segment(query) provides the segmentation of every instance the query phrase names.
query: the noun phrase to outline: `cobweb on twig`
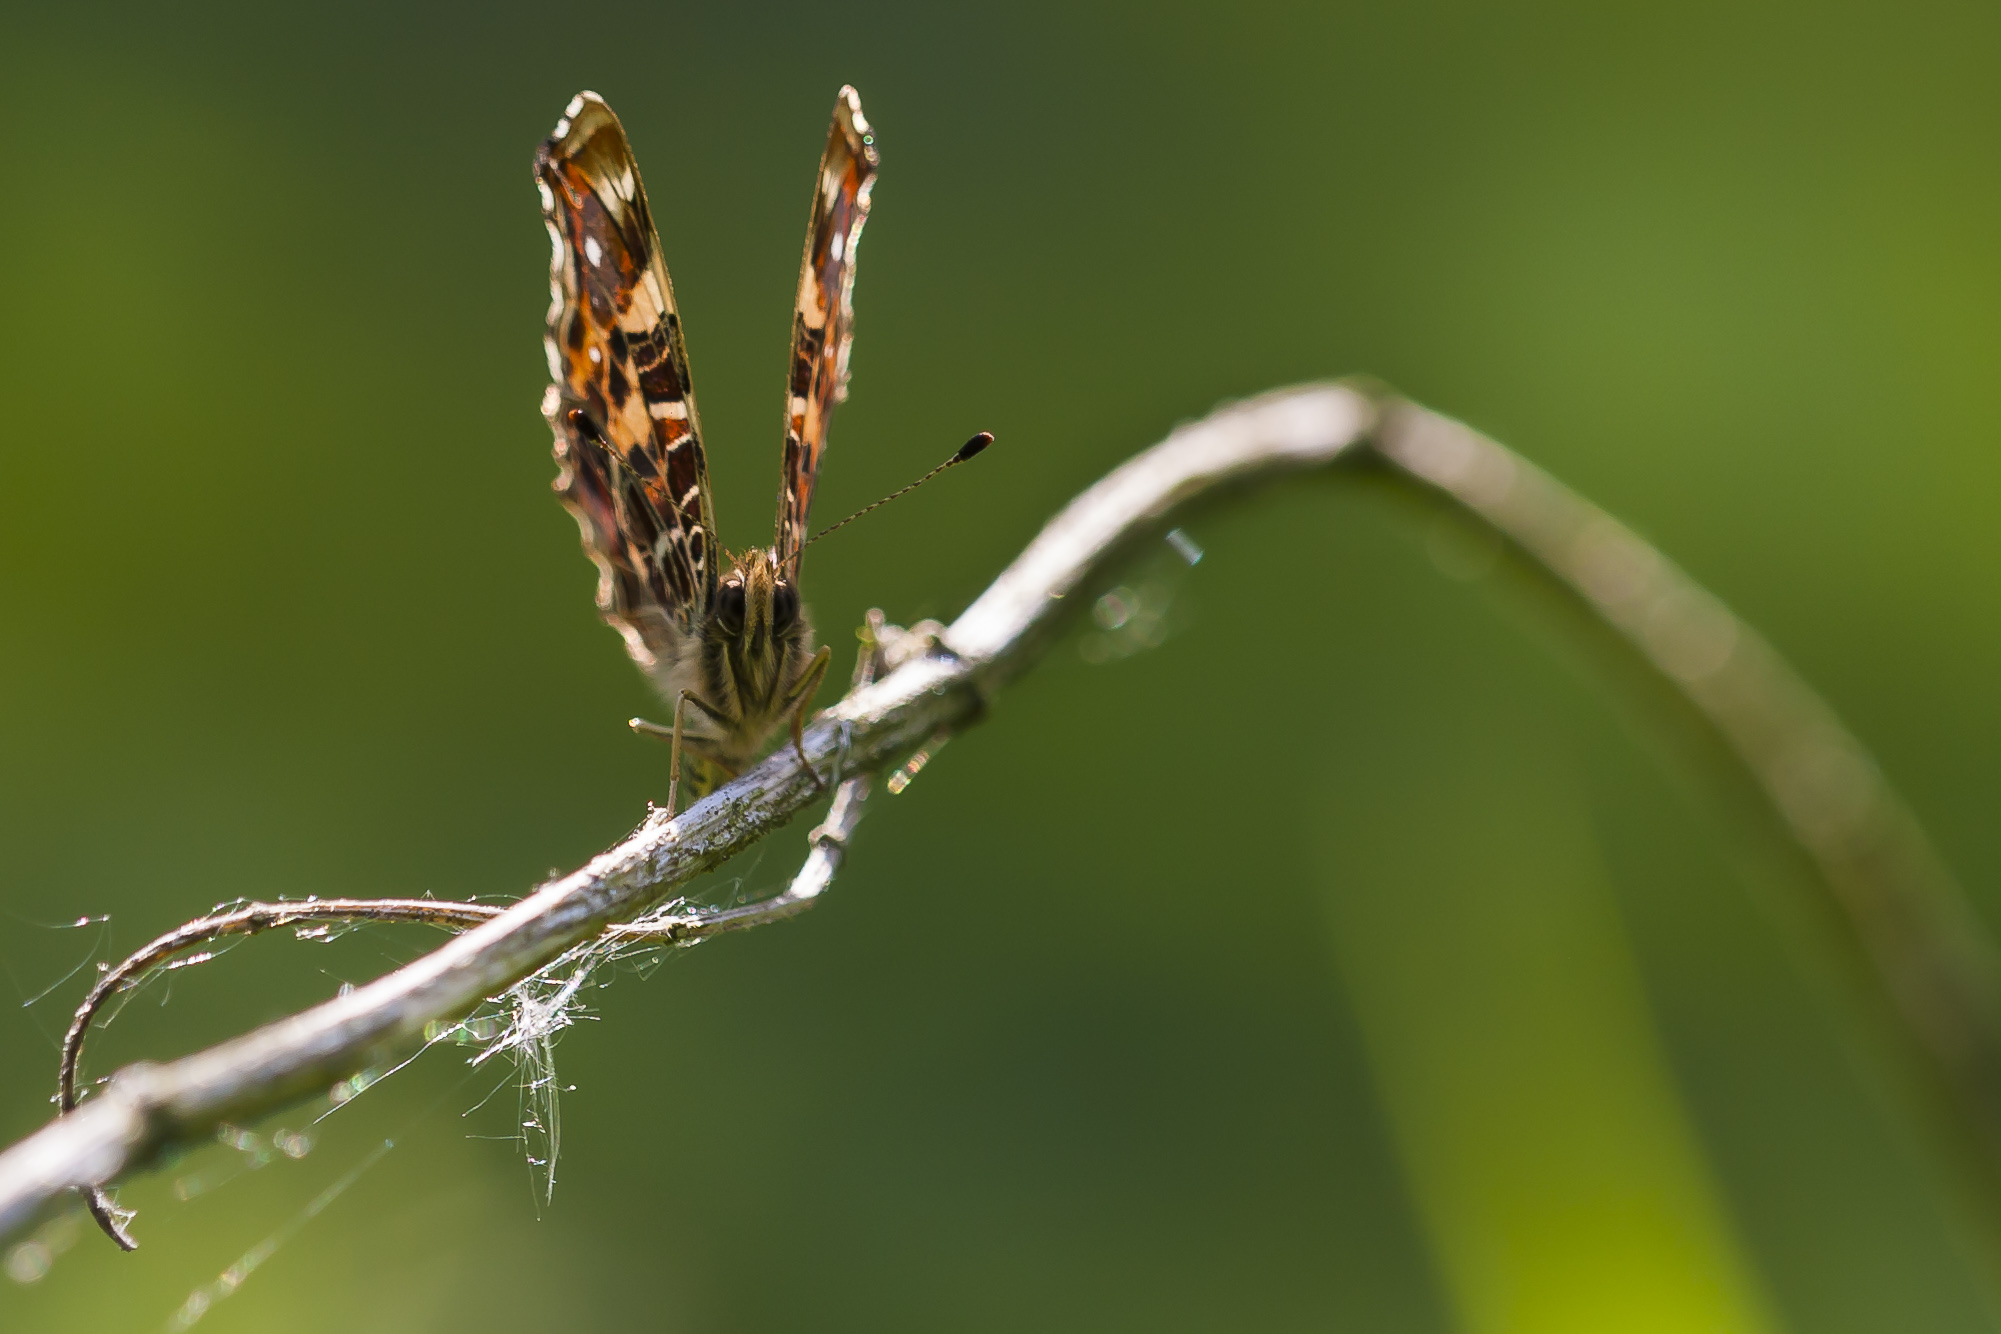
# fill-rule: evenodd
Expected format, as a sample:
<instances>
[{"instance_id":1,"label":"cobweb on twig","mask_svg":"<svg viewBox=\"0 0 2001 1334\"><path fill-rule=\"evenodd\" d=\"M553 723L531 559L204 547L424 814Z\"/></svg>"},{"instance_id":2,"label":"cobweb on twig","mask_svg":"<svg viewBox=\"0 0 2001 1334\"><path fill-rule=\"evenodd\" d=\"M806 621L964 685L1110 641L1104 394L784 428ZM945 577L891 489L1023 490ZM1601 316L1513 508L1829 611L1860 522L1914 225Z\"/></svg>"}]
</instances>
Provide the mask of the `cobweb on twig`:
<instances>
[{"instance_id":1,"label":"cobweb on twig","mask_svg":"<svg viewBox=\"0 0 2001 1334\"><path fill-rule=\"evenodd\" d=\"M513 1064L516 1078L502 1082L463 1115L471 1116L511 1081L517 1092L516 1132L499 1138L521 1141L533 1178L538 1207L552 1203L561 1148L561 1095L576 1088L560 1082L553 1051L562 1034L579 1022L599 1017L586 1001L587 994L610 984L616 970L649 976L670 950L690 947L699 940L674 942L663 929L686 911L689 901L678 897L629 924L621 933L601 936L574 948L461 1021L433 1026L426 1032L427 1046L443 1042L476 1047L467 1064L477 1068L500 1056ZM648 926L663 927L661 935L647 936ZM731 881L732 894L741 882Z\"/></svg>"}]
</instances>

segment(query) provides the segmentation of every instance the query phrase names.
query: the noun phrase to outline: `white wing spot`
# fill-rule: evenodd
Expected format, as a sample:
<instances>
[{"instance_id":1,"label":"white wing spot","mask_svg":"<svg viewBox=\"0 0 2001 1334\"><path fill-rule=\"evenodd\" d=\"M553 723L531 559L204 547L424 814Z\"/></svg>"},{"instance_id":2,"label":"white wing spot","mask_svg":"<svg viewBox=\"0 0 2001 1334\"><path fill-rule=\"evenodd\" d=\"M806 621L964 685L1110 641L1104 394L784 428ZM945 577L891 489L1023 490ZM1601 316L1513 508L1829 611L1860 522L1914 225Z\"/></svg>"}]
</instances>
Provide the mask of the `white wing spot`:
<instances>
[{"instance_id":1,"label":"white wing spot","mask_svg":"<svg viewBox=\"0 0 2001 1334\"><path fill-rule=\"evenodd\" d=\"M839 262L843 257L845 246L845 237L837 231L830 240L830 253L833 260Z\"/></svg>"},{"instance_id":2,"label":"white wing spot","mask_svg":"<svg viewBox=\"0 0 2001 1334\"><path fill-rule=\"evenodd\" d=\"M687 420L687 409L685 403L676 400L650 403L648 409L650 416L657 419Z\"/></svg>"},{"instance_id":3,"label":"white wing spot","mask_svg":"<svg viewBox=\"0 0 2001 1334\"><path fill-rule=\"evenodd\" d=\"M601 265L603 261L603 250L595 237L586 237L584 244L584 250L588 260L593 265Z\"/></svg>"}]
</instances>

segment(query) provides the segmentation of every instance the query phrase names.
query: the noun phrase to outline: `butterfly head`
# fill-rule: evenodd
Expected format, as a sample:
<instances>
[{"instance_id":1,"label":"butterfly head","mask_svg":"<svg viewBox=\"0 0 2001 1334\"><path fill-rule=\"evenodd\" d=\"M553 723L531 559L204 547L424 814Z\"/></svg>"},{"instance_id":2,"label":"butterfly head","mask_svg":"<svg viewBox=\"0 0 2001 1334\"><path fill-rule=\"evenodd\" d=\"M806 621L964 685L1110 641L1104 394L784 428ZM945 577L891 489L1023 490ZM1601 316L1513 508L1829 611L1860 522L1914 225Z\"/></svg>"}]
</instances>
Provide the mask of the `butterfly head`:
<instances>
[{"instance_id":1,"label":"butterfly head","mask_svg":"<svg viewBox=\"0 0 2001 1334\"><path fill-rule=\"evenodd\" d=\"M722 639L740 644L750 656L761 656L805 637L798 590L777 561L775 552L753 547L733 557L731 569L720 579L711 615L712 623Z\"/></svg>"}]
</instances>

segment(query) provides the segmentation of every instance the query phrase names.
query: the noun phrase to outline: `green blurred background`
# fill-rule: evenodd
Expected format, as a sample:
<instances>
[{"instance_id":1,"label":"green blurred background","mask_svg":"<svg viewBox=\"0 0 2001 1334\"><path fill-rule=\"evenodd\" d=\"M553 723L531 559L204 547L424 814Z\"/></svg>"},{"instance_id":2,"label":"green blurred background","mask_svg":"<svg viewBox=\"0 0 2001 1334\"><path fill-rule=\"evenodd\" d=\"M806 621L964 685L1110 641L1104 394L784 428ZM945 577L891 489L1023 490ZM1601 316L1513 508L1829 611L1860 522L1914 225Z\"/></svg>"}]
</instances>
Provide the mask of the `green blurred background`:
<instances>
[{"instance_id":1,"label":"green blurred background","mask_svg":"<svg viewBox=\"0 0 2001 1334\"><path fill-rule=\"evenodd\" d=\"M0 983L39 1004L0 1009L0 1137L46 1118L59 1035L87 964L236 895L512 895L618 838L665 789L665 757L622 725L656 706L589 604L593 577L556 502L539 400L547 257L528 160L573 91L598 89L626 120L687 318L726 540L761 540L775 489L784 340L811 171L836 87L859 86L885 157L860 278L853 397L840 414L818 512L832 518L894 487L983 427L1000 449L813 554L808 599L837 647L871 604L902 620L955 613L1069 495L1115 462L1221 400L1304 378L1366 370L1499 436L1633 523L1771 636L1871 744L1992 918L1997 902L2001 429L2001 18L1988 6L1188 5L860 5L12 8L0 21L7 206L0 213ZM1168 643L1112 662L1074 635L900 797L879 796L835 897L798 923L705 946L601 992L560 1048L564 1151L553 1205L538 1209L520 1149L499 1075L439 1049L318 1126L312 1153L253 1171L220 1147L132 1183L140 1252L84 1235L35 1283L0 1280L6 1329L152 1329L261 1243L281 1242L202 1330L1973 1330L1997 1317L1931 1152L1859 1043L1788 880L1602 671L1513 589L1443 548L1423 515L1346 481L1312 481L1197 523L1208 558L1177 581ZM407 960L437 937L384 929L325 946L264 938L142 997L106 1036L93 1068L186 1051ZM737 870L747 893L777 888L804 850L791 829Z\"/></svg>"}]
</instances>

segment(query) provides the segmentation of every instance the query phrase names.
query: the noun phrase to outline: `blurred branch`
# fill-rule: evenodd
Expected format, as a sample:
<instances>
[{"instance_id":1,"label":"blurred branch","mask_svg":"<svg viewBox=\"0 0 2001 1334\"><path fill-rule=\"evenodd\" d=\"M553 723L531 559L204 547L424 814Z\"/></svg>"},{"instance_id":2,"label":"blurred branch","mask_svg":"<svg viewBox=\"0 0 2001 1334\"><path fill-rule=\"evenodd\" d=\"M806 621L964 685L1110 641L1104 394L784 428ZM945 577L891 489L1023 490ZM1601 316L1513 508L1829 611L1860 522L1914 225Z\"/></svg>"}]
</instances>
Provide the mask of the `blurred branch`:
<instances>
[{"instance_id":1,"label":"blurred branch","mask_svg":"<svg viewBox=\"0 0 2001 1334\"><path fill-rule=\"evenodd\" d=\"M2001 1269L2001 957L1965 893L1862 744L1767 641L1633 531L1518 455L1460 423L1407 403L1384 403L1370 451L1404 478L1436 492L1503 537L1582 600L1595 619L1630 644L1653 671L1710 724L1769 799L1780 824L1818 871L1824 920L1836 926L1842 948L1863 965L1850 971L1872 1026L1890 1035L1905 1091L1919 1094L1918 1111L1956 1152L1943 1180L1976 1217L1991 1274Z\"/></svg>"},{"instance_id":2,"label":"blurred branch","mask_svg":"<svg viewBox=\"0 0 2001 1334\"><path fill-rule=\"evenodd\" d=\"M0 1155L0 1238L17 1231L69 1190L93 1191L174 1146L204 1141L220 1124L253 1119L420 1045L427 1025L455 1020L613 926L639 917L705 872L769 835L817 797L821 783L787 746L671 821L650 818L620 844L402 968L321 1005L170 1063L126 1066L98 1093ZM1078 600L1135 546L1163 531L1187 507L1231 487L1325 465L1360 442L1374 417L1370 399L1348 386L1314 386L1240 403L1180 430L1107 476L1070 504L947 631L908 637L907 654L882 680L856 688L806 730L803 747L813 768L866 776L936 738L979 720L990 695L1034 662ZM809 905L831 880L867 788L850 778L814 839L814 851L786 893L768 902L648 922L654 937L681 941L792 915ZM251 905L274 919L302 905ZM174 951L170 948L126 976L142 973ZM184 947L203 933L192 923Z\"/></svg>"},{"instance_id":3,"label":"blurred branch","mask_svg":"<svg viewBox=\"0 0 2001 1334\"><path fill-rule=\"evenodd\" d=\"M808 908L831 882L868 791L868 774L983 717L988 698L1032 664L1092 590L1142 544L1237 486L1363 458L1499 534L1571 592L1708 722L1769 796L1781 825L1821 871L1833 917L1867 963L1865 995L1889 1027L1971 1169L1990 1244L2001 1232L2001 963L1957 886L1860 744L1762 639L1631 531L1501 445L1437 414L1356 385L1308 386L1225 407L1123 465L1069 504L953 625L901 631L873 622L882 652L866 655L853 690L805 733L812 766L847 776L800 872L781 896L721 910L653 909L697 876L773 832L814 799L819 787L787 747L671 822L652 817L618 846L506 909L406 901L411 919L441 921L462 910L471 929L430 954L347 995L176 1062L128 1066L74 1111L74 1050L66 1050L62 1116L0 1156L0 1237L18 1229L67 1190L92 1191L171 1146L203 1140L222 1122L249 1120L417 1046L427 1025L458 1018L604 932L678 941L781 919ZM243 930L298 924L309 904L246 905L168 934L98 983L72 1031L72 1048L105 998L234 917Z\"/></svg>"}]
</instances>

